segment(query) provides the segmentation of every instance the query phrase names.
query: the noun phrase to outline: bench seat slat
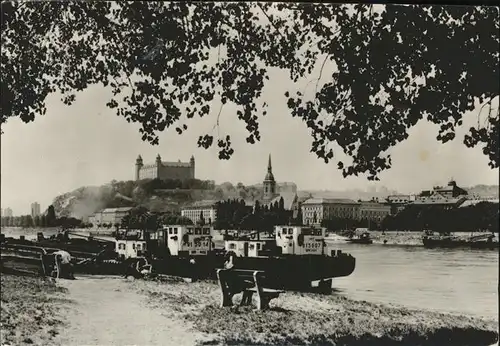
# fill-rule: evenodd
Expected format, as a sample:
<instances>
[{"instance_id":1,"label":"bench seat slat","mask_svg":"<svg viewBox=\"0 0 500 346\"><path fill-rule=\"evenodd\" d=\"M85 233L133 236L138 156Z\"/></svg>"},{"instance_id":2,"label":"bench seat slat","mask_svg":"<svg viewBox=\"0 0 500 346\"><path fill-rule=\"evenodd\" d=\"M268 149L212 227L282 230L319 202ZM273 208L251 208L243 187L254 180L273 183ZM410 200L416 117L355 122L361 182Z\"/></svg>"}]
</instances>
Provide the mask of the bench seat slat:
<instances>
[{"instance_id":1,"label":"bench seat slat","mask_svg":"<svg viewBox=\"0 0 500 346\"><path fill-rule=\"evenodd\" d=\"M282 290L266 288L263 288L263 291L266 293L286 293L286 291ZM258 291L256 287L251 287L253 288L248 288L245 290L256 292Z\"/></svg>"}]
</instances>

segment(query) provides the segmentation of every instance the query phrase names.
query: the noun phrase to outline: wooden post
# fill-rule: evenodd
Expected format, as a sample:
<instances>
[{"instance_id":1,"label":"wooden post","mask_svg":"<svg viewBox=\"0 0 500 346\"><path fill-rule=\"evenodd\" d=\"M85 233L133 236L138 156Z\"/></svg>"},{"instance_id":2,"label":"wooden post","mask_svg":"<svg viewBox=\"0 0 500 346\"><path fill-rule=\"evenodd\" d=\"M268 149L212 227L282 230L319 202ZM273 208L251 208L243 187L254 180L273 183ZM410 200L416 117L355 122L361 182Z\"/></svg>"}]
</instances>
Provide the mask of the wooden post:
<instances>
[{"instance_id":1,"label":"wooden post","mask_svg":"<svg viewBox=\"0 0 500 346\"><path fill-rule=\"evenodd\" d=\"M243 292L243 296L240 305L245 306L247 306L252 304L252 297L254 292L253 291L245 290Z\"/></svg>"},{"instance_id":2,"label":"wooden post","mask_svg":"<svg viewBox=\"0 0 500 346\"><path fill-rule=\"evenodd\" d=\"M262 287L261 283L262 273L258 271L255 271L253 275L254 278L255 286L257 289L258 299L257 306L258 310L264 310L269 308L269 299L264 293L263 287Z\"/></svg>"},{"instance_id":3,"label":"wooden post","mask_svg":"<svg viewBox=\"0 0 500 346\"><path fill-rule=\"evenodd\" d=\"M43 276L46 277L47 275L45 265L45 261L44 263L45 254L44 252L40 254L40 259L41 263L42 271Z\"/></svg>"},{"instance_id":4,"label":"wooden post","mask_svg":"<svg viewBox=\"0 0 500 346\"><path fill-rule=\"evenodd\" d=\"M218 269L217 271L217 275L221 291L222 296L221 297L221 307L232 306L232 296L229 285L228 286L226 271L222 269Z\"/></svg>"},{"instance_id":5,"label":"wooden post","mask_svg":"<svg viewBox=\"0 0 500 346\"><path fill-rule=\"evenodd\" d=\"M330 294L332 290L332 279L323 279L322 281L321 279L318 285L319 293L326 294Z\"/></svg>"}]
</instances>

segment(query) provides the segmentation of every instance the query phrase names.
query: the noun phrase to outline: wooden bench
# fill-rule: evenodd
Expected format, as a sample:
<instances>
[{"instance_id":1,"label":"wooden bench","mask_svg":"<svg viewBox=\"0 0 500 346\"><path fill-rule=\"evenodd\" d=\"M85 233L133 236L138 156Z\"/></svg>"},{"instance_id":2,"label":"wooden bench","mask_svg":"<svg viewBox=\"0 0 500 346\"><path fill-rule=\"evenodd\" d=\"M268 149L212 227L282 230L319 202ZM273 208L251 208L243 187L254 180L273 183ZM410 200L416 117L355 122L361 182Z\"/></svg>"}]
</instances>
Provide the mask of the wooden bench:
<instances>
[{"instance_id":1,"label":"wooden bench","mask_svg":"<svg viewBox=\"0 0 500 346\"><path fill-rule=\"evenodd\" d=\"M252 305L252 297L254 293L257 293L257 306L258 310L264 310L269 308L269 303L271 299L275 298L286 291L265 287L265 274L263 271L253 270L231 269L217 269L217 275L222 294L221 307L232 306L232 299L236 293L243 293L242 299L240 305Z\"/></svg>"}]
</instances>

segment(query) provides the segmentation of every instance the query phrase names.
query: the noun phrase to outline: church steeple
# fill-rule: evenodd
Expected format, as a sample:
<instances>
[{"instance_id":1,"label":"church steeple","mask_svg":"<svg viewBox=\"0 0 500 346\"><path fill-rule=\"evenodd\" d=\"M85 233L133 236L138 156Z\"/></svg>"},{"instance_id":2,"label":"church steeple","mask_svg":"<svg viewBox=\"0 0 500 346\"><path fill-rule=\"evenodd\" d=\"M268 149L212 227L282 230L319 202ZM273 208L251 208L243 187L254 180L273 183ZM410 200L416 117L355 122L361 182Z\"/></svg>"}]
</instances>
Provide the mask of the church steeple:
<instances>
[{"instance_id":1,"label":"church steeple","mask_svg":"<svg viewBox=\"0 0 500 346\"><path fill-rule=\"evenodd\" d=\"M272 172L272 166L271 159L271 155L269 155L268 164L267 173L265 177L264 181L275 181L274 176Z\"/></svg>"},{"instance_id":2,"label":"church steeple","mask_svg":"<svg viewBox=\"0 0 500 346\"><path fill-rule=\"evenodd\" d=\"M264 190L264 200L270 200L274 198L276 194L276 184L274 176L272 172L272 170L271 155L269 154L267 173L264 180L263 184Z\"/></svg>"}]
</instances>

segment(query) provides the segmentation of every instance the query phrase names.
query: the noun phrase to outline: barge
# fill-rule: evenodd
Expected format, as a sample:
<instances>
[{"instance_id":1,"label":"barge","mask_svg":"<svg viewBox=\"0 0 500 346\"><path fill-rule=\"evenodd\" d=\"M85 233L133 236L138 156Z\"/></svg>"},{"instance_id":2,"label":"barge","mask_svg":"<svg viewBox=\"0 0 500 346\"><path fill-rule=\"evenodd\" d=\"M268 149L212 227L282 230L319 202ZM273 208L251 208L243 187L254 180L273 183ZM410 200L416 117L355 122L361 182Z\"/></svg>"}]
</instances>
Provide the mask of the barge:
<instances>
[{"instance_id":1,"label":"barge","mask_svg":"<svg viewBox=\"0 0 500 346\"><path fill-rule=\"evenodd\" d=\"M325 241L325 229L302 226L275 226L275 240L229 240L225 242L226 257L230 257L230 265L236 269L242 269L261 270L265 272L267 277L272 278L270 285L274 288L281 288L289 290L301 290L311 288L314 281L318 283L319 288L331 290L332 278L348 276L355 270L355 258L349 254L344 253L340 250L328 250Z\"/></svg>"},{"instance_id":2,"label":"barge","mask_svg":"<svg viewBox=\"0 0 500 346\"><path fill-rule=\"evenodd\" d=\"M459 237L455 236L436 236L427 234L422 237L422 241L425 248L464 248L477 249L494 250L499 248L499 244L498 240L494 240L495 236L494 234L489 234L483 235L473 236L466 238Z\"/></svg>"},{"instance_id":3,"label":"barge","mask_svg":"<svg viewBox=\"0 0 500 346\"><path fill-rule=\"evenodd\" d=\"M328 251L325 241L325 229L302 226L275 226L274 238L261 239L258 233L248 236L224 240L224 248L216 248L212 240L213 228L208 226L178 225L168 225L155 231L133 231L117 230L115 241L94 238L80 239L69 238L70 233L48 240L40 235L35 242L22 239L3 239L2 250L32 251L36 260L37 249L42 249L48 253L61 249L69 252L75 259L75 272L86 273L124 275L126 264L146 258L154 273L198 279L216 279L216 269L229 267L264 271L268 277L272 277L272 284L279 288L304 290L310 288L314 282L319 282L319 286L326 289L331 288L333 278L351 275L355 268L355 257L340 250Z\"/></svg>"}]
</instances>

